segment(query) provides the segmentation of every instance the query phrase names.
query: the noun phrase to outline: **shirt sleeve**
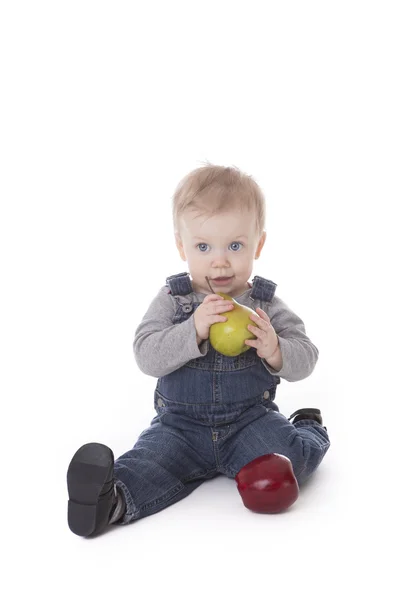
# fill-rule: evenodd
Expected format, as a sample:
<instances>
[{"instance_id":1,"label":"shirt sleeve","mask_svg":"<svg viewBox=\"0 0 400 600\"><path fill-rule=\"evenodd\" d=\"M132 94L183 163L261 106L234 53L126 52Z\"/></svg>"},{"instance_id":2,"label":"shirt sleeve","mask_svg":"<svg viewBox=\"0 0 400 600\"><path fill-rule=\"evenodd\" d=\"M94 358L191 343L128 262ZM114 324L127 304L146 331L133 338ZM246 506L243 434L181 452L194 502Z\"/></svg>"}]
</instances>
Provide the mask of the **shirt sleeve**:
<instances>
[{"instance_id":1,"label":"shirt sleeve","mask_svg":"<svg viewBox=\"0 0 400 600\"><path fill-rule=\"evenodd\" d=\"M136 362L141 371L150 376L161 377L175 371L191 360L207 354L208 348L208 339L203 342L198 346L196 338L196 332L193 313L185 322L173 325L173 318L175 311L175 302L172 295L168 293L168 286L163 286L151 303L135 332L134 336L133 349Z\"/></svg>"},{"instance_id":2,"label":"shirt sleeve","mask_svg":"<svg viewBox=\"0 0 400 600\"><path fill-rule=\"evenodd\" d=\"M268 315L273 326L279 338L279 343L282 355L283 364L281 371L276 371L268 365L265 359L261 359L265 367L272 375L278 376L290 382L294 382L304 379L310 375L314 369L318 359L319 353L317 348L311 341L306 334L305 326L303 322L281 299L274 297L274 299L265 311Z\"/></svg>"}]
</instances>

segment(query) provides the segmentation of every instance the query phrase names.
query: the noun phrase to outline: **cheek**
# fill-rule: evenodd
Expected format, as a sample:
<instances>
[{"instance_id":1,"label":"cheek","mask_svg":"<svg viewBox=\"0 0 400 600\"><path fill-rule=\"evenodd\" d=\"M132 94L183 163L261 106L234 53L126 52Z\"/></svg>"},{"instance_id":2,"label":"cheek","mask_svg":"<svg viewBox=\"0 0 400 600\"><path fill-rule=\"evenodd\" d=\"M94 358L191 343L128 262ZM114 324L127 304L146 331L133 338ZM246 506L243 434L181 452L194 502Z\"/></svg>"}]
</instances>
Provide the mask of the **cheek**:
<instances>
[{"instance_id":1,"label":"cheek","mask_svg":"<svg viewBox=\"0 0 400 600\"><path fill-rule=\"evenodd\" d=\"M235 262L239 265L241 265L246 266L251 260L251 253L247 252L242 252L235 257Z\"/></svg>"},{"instance_id":2,"label":"cheek","mask_svg":"<svg viewBox=\"0 0 400 600\"><path fill-rule=\"evenodd\" d=\"M190 249L189 248L186 254L187 262L193 267L201 267L201 264L205 261L201 259L204 258L196 252Z\"/></svg>"}]
</instances>

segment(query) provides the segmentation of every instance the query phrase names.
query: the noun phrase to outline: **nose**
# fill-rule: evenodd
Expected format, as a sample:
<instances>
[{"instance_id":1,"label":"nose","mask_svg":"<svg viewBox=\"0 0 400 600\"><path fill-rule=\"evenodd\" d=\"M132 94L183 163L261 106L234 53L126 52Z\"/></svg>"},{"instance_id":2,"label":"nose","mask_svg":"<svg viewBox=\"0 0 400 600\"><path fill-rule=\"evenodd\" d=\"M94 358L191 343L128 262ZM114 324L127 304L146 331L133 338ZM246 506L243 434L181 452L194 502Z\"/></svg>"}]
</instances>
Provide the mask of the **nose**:
<instances>
[{"instance_id":1,"label":"nose","mask_svg":"<svg viewBox=\"0 0 400 600\"><path fill-rule=\"evenodd\" d=\"M213 267L218 268L225 267L229 266L229 262L224 250L220 250L222 251L217 251L215 256L212 262L213 266Z\"/></svg>"}]
</instances>

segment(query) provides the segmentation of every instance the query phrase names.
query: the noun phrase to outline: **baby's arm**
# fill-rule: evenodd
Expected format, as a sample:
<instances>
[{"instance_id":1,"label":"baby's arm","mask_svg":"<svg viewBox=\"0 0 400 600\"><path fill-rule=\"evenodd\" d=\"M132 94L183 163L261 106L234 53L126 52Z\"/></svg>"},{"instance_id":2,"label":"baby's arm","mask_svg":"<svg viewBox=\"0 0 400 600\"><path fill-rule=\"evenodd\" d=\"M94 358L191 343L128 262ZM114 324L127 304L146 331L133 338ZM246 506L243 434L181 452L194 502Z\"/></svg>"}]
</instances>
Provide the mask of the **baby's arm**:
<instances>
[{"instance_id":1,"label":"baby's arm","mask_svg":"<svg viewBox=\"0 0 400 600\"><path fill-rule=\"evenodd\" d=\"M135 332L133 347L135 358L138 366L144 373L156 377L161 377L176 370L192 359L197 358L206 354L207 348L204 343L199 349L193 313L185 322L177 324L172 323L175 310L173 297L168 292L168 286L163 286L151 303L141 322Z\"/></svg>"},{"instance_id":2,"label":"baby's arm","mask_svg":"<svg viewBox=\"0 0 400 600\"><path fill-rule=\"evenodd\" d=\"M272 302L264 309L267 313L279 339L279 344L282 356L283 364L280 371L274 371L263 358L262 360L263 364L270 373L278 376L290 382L298 381L307 378L312 372L317 362L319 353L317 348L311 341L306 334L304 323L282 300L275 296Z\"/></svg>"}]
</instances>

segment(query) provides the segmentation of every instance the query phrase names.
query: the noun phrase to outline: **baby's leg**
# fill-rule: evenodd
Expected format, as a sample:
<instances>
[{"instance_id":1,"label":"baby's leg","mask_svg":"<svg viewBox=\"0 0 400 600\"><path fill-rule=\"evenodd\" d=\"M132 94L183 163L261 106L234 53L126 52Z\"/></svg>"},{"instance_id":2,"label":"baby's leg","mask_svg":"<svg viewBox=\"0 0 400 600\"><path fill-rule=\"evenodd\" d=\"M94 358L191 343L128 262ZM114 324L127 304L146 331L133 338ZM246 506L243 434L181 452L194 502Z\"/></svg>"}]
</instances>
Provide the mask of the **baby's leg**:
<instances>
[{"instance_id":1,"label":"baby's leg","mask_svg":"<svg viewBox=\"0 0 400 600\"><path fill-rule=\"evenodd\" d=\"M126 512L121 522L124 524L151 515L184 498L197 488L200 484L218 474L208 428L178 415L164 414L160 419L159 415L153 419L151 426L142 432L133 448L118 458L114 468L117 488L123 491L127 506Z\"/></svg>"},{"instance_id":2,"label":"baby's leg","mask_svg":"<svg viewBox=\"0 0 400 600\"><path fill-rule=\"evenodd\" d=\"M259 456L274 453L283 455L290 459L294 473L300 486L316 470L329 448L330 443L327 431L320 423L311 419L301 419L293 423L282 414L274 410L268 410L262 405L258 405L246 413L230 426L228 435L222 437L219 446L219 453L224 467L228 476L235 477L241 468Z\"/></svg>"},{"instance_id":3,"label":"baby's leg","mask_svg":"<svg viewBox=\"0 0 400 600\"><path fill-rule=\"evenodd\" d=\"M202 440L205 427L182 423L181 417L175 417L165 425L157 415L153 420L149 428L142 432L134 447L114 461L112 450L101 444L87 444L76 452L70 464L67 477L69 494L68 521L71 530L78 535L87 536L100 533L111 523L118 522L124 524L155 513L186 497L206 479L213 477L217 474L216 466L209 460L207 443Z\"/></svg>"},{"instance_id":4,"label":"baby's leg","mask_svg":"<svg viewBox=\"0 0 400 600\"><path fill-rule=\"evenodd\" d=\"M239 491L249 507L253 504L263 512L279 512L279 505L285 509L296 500L298 487L315 471L322 460L330 445L326 429L319 414L314 420L311 413L297 413L293 423L278 412L259 405L248 411L236 422L230 426L228 434L223 436L220 442L219 453L224 471L228 476L236 478ZM263 497L265 501L264 511L262 506ZM250 497L254 495L254 503Z\"/></svg>"}]
</instances>

